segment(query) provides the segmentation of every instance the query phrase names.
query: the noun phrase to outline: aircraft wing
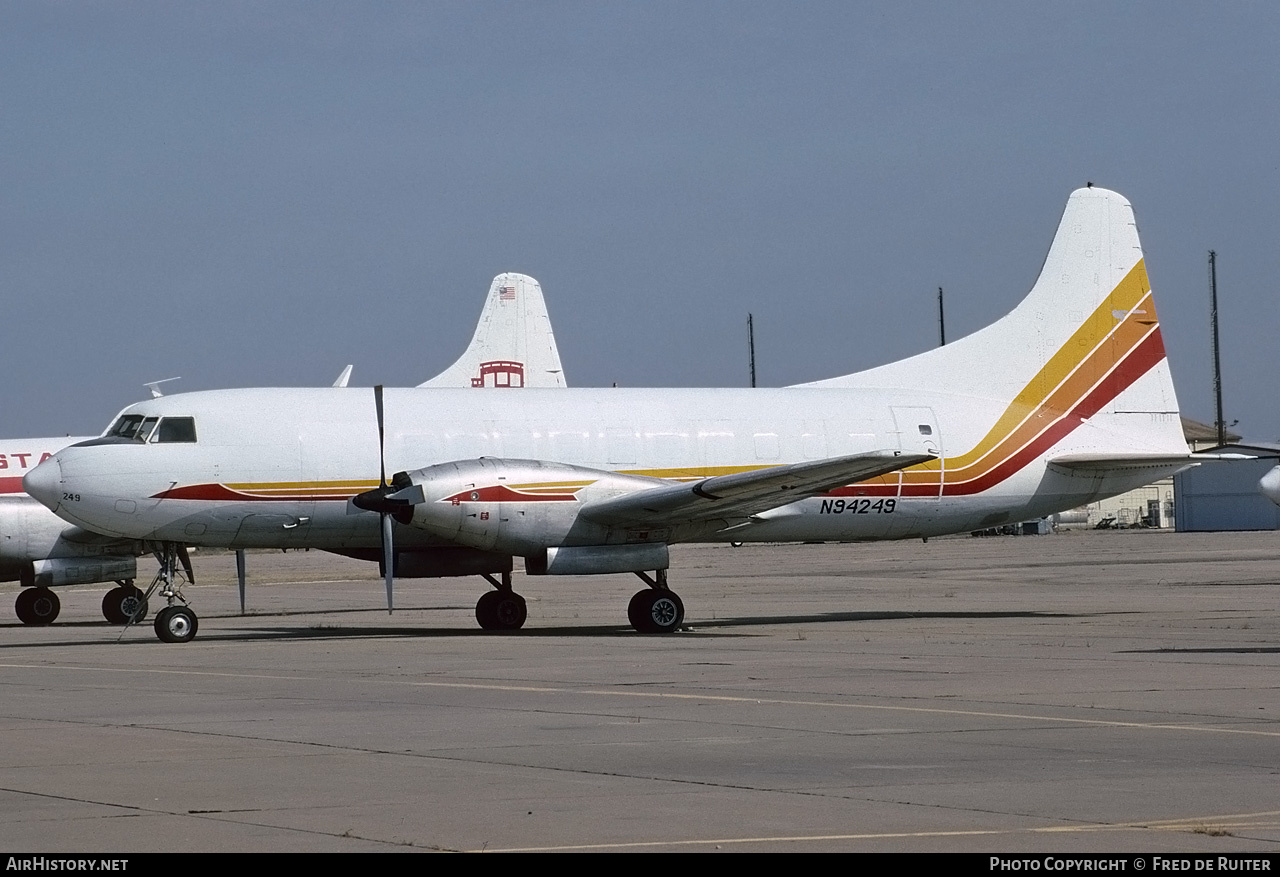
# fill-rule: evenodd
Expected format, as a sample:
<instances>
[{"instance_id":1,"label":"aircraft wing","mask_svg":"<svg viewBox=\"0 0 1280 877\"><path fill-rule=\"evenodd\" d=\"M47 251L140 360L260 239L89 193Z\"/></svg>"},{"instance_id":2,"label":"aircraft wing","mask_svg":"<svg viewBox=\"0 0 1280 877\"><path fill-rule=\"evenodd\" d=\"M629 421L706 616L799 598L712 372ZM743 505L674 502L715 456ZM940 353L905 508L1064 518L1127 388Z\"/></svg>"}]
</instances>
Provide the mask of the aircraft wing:
<instances>
[{"instance_id":1,"label":"aircraft wing","mask_svg":"<svg viewBox=\"0 0 1280 877\"><path fill-rule=\"evenodd\" d=\"M719 519L740 519L826 492L831 489L885 474L933 459L932 455L906 453L892 449L711 477L692 483L670 484L642 490L607 499L588 502L582 509L581 516L596 523L612 526L668 526L680 523Z\"/></svg>"}]
</instances>

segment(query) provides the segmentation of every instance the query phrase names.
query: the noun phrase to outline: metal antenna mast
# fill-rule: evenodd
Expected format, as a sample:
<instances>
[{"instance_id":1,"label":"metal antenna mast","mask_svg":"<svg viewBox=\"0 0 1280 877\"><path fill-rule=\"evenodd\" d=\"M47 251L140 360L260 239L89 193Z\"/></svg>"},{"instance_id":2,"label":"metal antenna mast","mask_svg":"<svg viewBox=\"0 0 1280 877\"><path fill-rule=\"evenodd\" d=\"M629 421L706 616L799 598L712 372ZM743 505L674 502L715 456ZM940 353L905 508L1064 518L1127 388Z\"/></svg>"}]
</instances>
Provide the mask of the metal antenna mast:
<instances>
[{"instance_id":1,"label":"metal antenna mast","mask_svg":"<svg viewBox=\"0 0 1280 877\"><path fill-rule=\"evenodd\" d=\"M750 312L748 315L748 333L749 355L750 377L750 385L753 389L757 386L756 375L756 368L754 342L753 320L753 316Z\"/></svg>"},{"instance_id":2,"label":"metal antenna mast","mask_svg":"<svg viewBox=\"0 0 1280 877\"><path fill-rule=\"evenodd\" d=\"M938 289L938 306L939 320L940 346L945 346L945 320L943 302L943 289L940 285Z\"/></svg>"},{"instance_id":3,"label":"metal antenna mast","mask_svg":"<svg viewBox=\"0 0 1280 877\"><path fill-rule=\"evenodd\" d=\"M1210 250L1208 256L1211 298L1211 318L1214 376L1213 380L1216 405L1216 417L1217 442L1220 447L1225 444L1225 433L1226 429L1223 412L1220 359L1218 308L1216 280L1216 251Z\"/></svg>"}]
</instances>

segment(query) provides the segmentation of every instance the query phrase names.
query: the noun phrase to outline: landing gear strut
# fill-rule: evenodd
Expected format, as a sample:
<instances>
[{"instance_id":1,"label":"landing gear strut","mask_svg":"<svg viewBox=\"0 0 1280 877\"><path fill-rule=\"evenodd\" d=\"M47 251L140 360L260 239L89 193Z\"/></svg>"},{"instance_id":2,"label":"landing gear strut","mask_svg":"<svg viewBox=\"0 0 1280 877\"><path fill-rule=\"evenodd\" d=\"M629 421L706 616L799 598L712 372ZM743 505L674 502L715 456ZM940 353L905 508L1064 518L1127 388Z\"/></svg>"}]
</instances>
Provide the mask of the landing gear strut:
<instances>
[{"instance_id":1,"label":"landing gear strut","mask_svg":"<svg viewBox=\"0 0 1280 877\"><path fill-rule=\"evenodd\" d=\"M643 572L634 573L650 586L632 596L628 606L628 619L635 630L640 633L669 633L678 630L684 619L684 606L678 595L667 587L667 570L656 570L656 579Z\"/></svg>"},{"instance_id":2,"label":"landing gear strut","mask_svg":"<svg viewBox=\"0 0 1280 877\"><path fill-rule=\"evenodd\" d=\"M157 613L154 623L155 634L162 641L168 643L185 643L194 638L198 627L198 618L181 593L182 580L194 583L194 576L189 557L183 545L166 542L154 553L161 566L155 578L142 598L144 606L153 593L157 592L166 599L168 605ZM182 567L180 572L177 567L179 560Z\"/></svg>"},{"instance_id":3,"label":"landing gear strut","mask_svg":"<svg viewBox=\"0 0 1280 877\"><path fill-rule=\"evenodd\" d=\"M516 630L522 627L527 618L527 607L524 598L512 590L511 572L502 572L500 581L495 579L488 573L481 574L498 590L485 592L477 602L475 613L478 622L483 630L503 631Z\"/></svg>"},{"instance_id":4,"label":"landing gear strut","mask_svg":"<svg viewBox=\"0 0 1280 877\"><path fill-rule=\"evenodd\" d=\"M117 581L117 586L107 592L102 601L102 612L106 620L113 624L137 623L145 619L148 612L148 605L143 591L135 586L132 580Z\"/></svg>"},{"instance_id":5,"label":"landing gear strut","mask_svg":"<svg viewBox=\"0 0 1280 877\"><path fill-rule=\"evenodd\" d=\"M60 611L60 600L51 589L44 587L28 587L20 591L16 599L15 608L18 619L25 625L46 625L52 623L57 617Z\"/></svg>"}]
</instances>

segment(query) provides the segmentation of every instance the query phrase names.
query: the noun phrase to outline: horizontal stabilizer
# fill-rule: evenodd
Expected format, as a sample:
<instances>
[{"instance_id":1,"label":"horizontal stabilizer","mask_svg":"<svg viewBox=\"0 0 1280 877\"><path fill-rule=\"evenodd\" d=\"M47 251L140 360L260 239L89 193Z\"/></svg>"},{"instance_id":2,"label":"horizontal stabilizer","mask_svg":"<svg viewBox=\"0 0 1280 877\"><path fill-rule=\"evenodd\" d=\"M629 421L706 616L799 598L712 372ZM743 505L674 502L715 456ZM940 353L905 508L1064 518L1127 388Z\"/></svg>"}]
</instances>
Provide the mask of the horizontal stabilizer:
<instances>
[{"instance_id":1,"label":"horizontal stabilizer","mask_svg":"<svg viewBox=\"0 0 1280 877\"><path fill-rule=\"evenodd\" d=\"M1181 467L1189 467L1205 462L1253 459L1250 455L1193 453L1182 454L1072 454L1051 458L1048 464L1078 473L1100 473L1127 472L1146 469L1160 470Z\"/></svg>"},{"instance_id":2,"label":"horizontal stabilizer","mask_svg":"<svg viewBox=\"0 0 1280 877\"><path fill-rule=\"evenodd\" d=\"M668 526L685 522L745 518L844 486L934 459L932 455L906 453L892 449L712 477L693 483L665 485L588 503L582 509L582 517L597 523L614 526Z\"/></svg>"}]
</instances>

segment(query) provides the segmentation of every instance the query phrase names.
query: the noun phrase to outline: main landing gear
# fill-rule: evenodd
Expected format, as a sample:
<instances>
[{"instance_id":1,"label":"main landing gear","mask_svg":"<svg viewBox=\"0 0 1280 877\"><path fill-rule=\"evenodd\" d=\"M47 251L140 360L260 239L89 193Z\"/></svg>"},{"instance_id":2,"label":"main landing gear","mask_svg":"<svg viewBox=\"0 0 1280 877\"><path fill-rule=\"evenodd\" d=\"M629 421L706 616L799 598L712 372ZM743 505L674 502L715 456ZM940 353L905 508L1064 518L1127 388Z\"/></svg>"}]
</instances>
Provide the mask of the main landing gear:
<instances>
[{"instance_id":1,"label":"main landing gear","mask_svg":"<svg viewBox=\"0 0 1280 877\"><path fill-rule=\"evenodd\" d=\"M134 585L132 579L115 582L117 586L106 593L102 601L102 613L106 620L113 624L137 623L145 619L148 612L148 604L143 591Z\"/></svg>"},{"instance_id":2,"label":"main landing gear","mask_svg":"<svg viewBox=\"0 0 1280 877\"><path fill-rule=\"evenodd\" d=\"M112 624L122 624L140 621L146 617L148 609L143 591L135 586L132 580L116 581L116 587L107 592L102 601L102 612L105 619ZM60 600L54 591L46 587L28 587L19 592L15 604L16 616L25 625L47 625L55 621L60 612Z\"/></svg>"},{"instance_id":3,"label":"main landing gear","mask_svg":"<svg viewBox=\"0 0 1280 877\"><path fill-rule=\"evenodd\" d=\"M671 633L679 629L684 619L684 606L679 596L667 586L667 570L659 569L653 578L645 572L635 572L649 587L635 594L628 604L628 619L637 632L647 634ZM527 618L527 607L525 599L513 591L510 572L503 572L500 580L487 573L481 574L495 589L482 595L476 604L475 615L481 628L490 631L509 631L521 629Z\"/></svg>"},{"instance_id":4,"label":"main landing gear","mask_svg":"<svg viewBox=\"0 0 1280 877\"><path fill-rule=\"evenodd\" d=\"M48 625L56 619L60 611L60 601L55 592L46 587L28 587L22 589L16 598L15 609L18 618L24 625Z\"/></svg>"},{"instance_id":5,"label":"main landing gear","mask_svg":"<svg viewBox=\"0 0 1280 877\"><path fill-rule=\"evenodd\" d=\"M511 572L502 572L500 581L487 572L481 575L498 590L487 592L480 597L477 603L475 612L477 620L482 629L496 631L507 631L521 629L527 618L527 606L524 598L512 590Z\"/></svg>"},{"instance_id":6,"label":"main landing gear","mask_svg":"<svg viewBox=\"0 0 1280 877\"><path fill-rule=\"evenodd\" d=\"M648 584L648 588L633 595L628 606L628 619L635 630L640 633L669 633L678 630L684 619L684 608L680 597L667 587L667 570L661 569L656 571L656 579L643 572L634 573Z\"/></svg>"}]
</instances>

